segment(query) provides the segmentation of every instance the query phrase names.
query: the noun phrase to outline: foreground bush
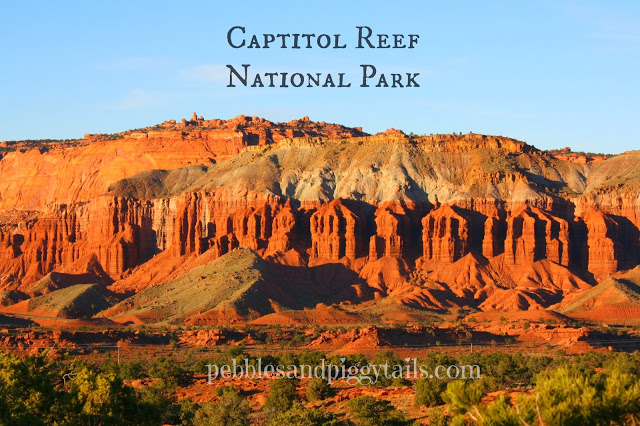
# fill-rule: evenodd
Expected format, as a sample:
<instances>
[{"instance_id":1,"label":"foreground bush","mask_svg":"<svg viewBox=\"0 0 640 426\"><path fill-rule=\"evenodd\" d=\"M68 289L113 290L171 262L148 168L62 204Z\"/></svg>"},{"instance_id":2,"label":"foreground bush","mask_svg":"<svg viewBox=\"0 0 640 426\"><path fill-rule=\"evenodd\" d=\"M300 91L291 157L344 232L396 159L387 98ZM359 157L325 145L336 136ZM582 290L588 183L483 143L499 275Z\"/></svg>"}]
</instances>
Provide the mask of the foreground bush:
<instances>
[{"instance_id":1,"label":"foreground bush","mask_svg":"<svg viewBox=\"0 0 640 426\"><path fill-rule=\"evenodd\" d=\"M177 361L171 358L166 358L160 357L151 363L149 370L150 377L159 378L166 382L170 386L186 386L192 383L193 379L193 373L187 369L182 367Z\"/></svg>"},{"instance_id":2,"label":"foreground bush","mask_svg":"<svg viewBox=\"0 0 640 426\"><path fill-rule=\"evenodd\" d=\"M346 423L339 420L332 415L333 414L323 412L315 408L305 408L301 403L295 403L289 410L274 414L267 423L268 426L334 426L345 425Z\"/></svg>"},{"instance_id":3,"label":"foreground bush","mask_svg":"<svg viewBox=\"0 0 640 426\"><path fill-rule=\"evenodd\" d=\"M0 417L4 423L12 424L48 424L67 419L71 420L71 413L67 412L73 401L72 395L67 394L57 381L58 380L49 363L44 357L29 356L22 359L7 353L0 353L0 410Z\"/></svg>"},{"instance_id":4,"label":"foreground bush","mask_svg":"<svg viewBox=\"0 0 640 426\"><path fill-rule=\"evenodd\" d=\"M419 378L415 384L414 406L420 406L433 407L444 404L444 402L441 395L446 389L448 381L435 378Z\"/></svg>"},{"instance_id":5,"label":"foreground bush","mask_svg":"<svg viewBox=\"0 0 640 426\"><path fill-rule=\"evenodd\" d=\"M265 401L264 409L267 413L272 414L289 410L298 397L297 392L298 379L283 377L273 381L271 385L270 391Z\"/></svg>"},{"instance_id":6,"label":"foreground bush","mask_svg":"<svg viewBox=\"0 0 640 426\"><path fill-rule=\"evenodd\" d=\"M640 376L615 370L607 374L598 374L591 371L582 371L563 366L539 375L533 395L521 396L514 402L504 393L493 402L487 405L480 404L483 395L481 387L475 383L453 382L448 385L444 398L453 412L459 414L454 420L452 424L466 424L471 422L483 425L588 425L637 424L640 420Z\"/></svg>"},{"instance_id":7,"label":"foreground bush","mask_svg":"<svg viewBox=\"0 0 640 426\"><path fill-rule=\"evenodd\" d=\"M358 420L359 424L367 426L401 426L411 424L406 419L401 411L395 408L389 401L383 400L379 400L370 396L360 396L353 399L348 403L349 411L354 418Z\"/></svg>"},{"instance_id":8,"label":"foreground bush","mask_svg":"<svg viewBox=\"0 0 640 426\"><path fill-rule=\"evenodd\" d=\"M333 396L335 392L333 390L326 380L319 378L313 378L310 382L306 389L306 399L311 402L316 401L323 400Z\"/></svg>"},{"instance_id":9,"label":"foreground bush","mask_svg":"<svg viewBox=\"0 0 640 426\"><path fill-rule=\"evenodd\" d=\"M250 424L248 417L251 412L248 402L238 394L232 391L227 391L222 394L219 402L211 404L206 404L195 413L195 424L199 426L216 426L220 425L231 426L246 426Z\"/></svg>"},{"instance_id":10,"label":"foreground bush","mask_svg":"<svg viewBox=\"0 0 640 426\"><path fill-rule=\"evenodd\" d=\"M0 425L48 425L52 424L71 425L153 425L166 423L177 424L190 421L193 416L194 407L190 407L188 403L177 403L171 389L161 380L151 386L142 388L138 391L125 384L115 371L101 371L96 367L80 362L74 369L47 359L43 356L29 356L21 358L9 353L0 353Z\"/></svg>"}]
</instances>

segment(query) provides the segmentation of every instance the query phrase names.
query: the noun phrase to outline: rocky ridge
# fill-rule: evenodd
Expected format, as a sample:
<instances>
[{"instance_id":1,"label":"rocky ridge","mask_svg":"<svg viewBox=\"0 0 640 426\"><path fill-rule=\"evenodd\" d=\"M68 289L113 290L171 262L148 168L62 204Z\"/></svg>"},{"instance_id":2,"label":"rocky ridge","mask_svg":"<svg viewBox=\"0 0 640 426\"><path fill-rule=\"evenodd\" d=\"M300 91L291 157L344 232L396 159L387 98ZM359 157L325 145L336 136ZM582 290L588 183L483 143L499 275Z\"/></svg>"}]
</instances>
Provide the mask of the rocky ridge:
<instances>
[{"instance_id":1,"label":"rocky ridge","mask_svg":"<svg viewBox=\"0 0 640 426\"><path fill-rule=\"evenodd\" d=\"M115 292L133 292L176 279L190 270L244 246L254 251L271 264L280 265L282 277L293 276L300 283L330 279L364 293L422 309L442 310L454 306L471 306L482 310L543 309L613 274L640 264L640 197L636 191L640 180L633 165L640 153L630 152L592 163L566 161L510 138L472 134L458 135L409 136L397 131L370 136L356 129L301 120L280 125L248 116L228 121L195 118L178 123L166 122L153 130L129 132L112 141L92 135L80 146L7 153L0 161L0 219L0 289L27 293L50 272L80 275L90 270Z\"/></svg>"}]
</instances>

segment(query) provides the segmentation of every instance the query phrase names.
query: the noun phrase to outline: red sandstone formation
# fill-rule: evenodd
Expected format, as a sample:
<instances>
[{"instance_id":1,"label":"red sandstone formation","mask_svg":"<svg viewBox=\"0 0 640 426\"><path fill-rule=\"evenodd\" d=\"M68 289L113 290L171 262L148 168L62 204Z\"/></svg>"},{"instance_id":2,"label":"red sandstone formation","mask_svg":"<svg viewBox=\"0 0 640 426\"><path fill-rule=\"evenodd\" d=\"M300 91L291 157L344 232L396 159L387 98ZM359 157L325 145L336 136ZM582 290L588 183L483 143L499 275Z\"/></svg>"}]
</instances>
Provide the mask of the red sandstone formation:
<instances>
[{"instance_id":1,"label":"red sandstone formation","mask_svg":"<svg viewBox=\"0 0 640 426\"><path fill-rule=\"evenodd\" d=\"M550 215L538 209L528 207L521 210L516 214L512 214L507 221L507 231L505 245L505 260L510 265L527 264L545 258L564 266L569 266L569 229L567 221Z\"/></svg>"},{"instance_id":2,"label":"red sandstone formation","mask_svg":"<svg viewBox=\"0 0 640 426\"><path fill-rule=\"evenodd\" d=\"M380 204L375 214L376 234L370 238L369 255L369 261L374 261L382 257L403 258L407 256L407 248L412 246L411 220L406 209L402 204L395 202L389 202Z\"/></svg>"},{"instance_id":3,"label":"red sandstone formation","mask_svg":"<svg viewBox=\"0 0 640 426\"><path fill-rule=\"evenodd\" d=\"M552 150L548 151L550 154L559 159L572 162L586 164L592 164L600 162L605 160L611 156L608 155L591 153L573 152L570 147L564 147L566 148Z\"/></svg>"},{"instance_id":4,"label":"red sandstone formation","mask_svg":"<svg viewBox=\"0 0 640 426\"><path fill-rule=\"evenodd\" d=\"M230 120L205 120L199 119L187 121L182 125L170 121L158 126L112 135L86 135L84 140L62 144L46 144L50 150L42 153L39 145L23 153L20 149L30 148L33 144L19 142L11 145L14 150L3 157L0 164L0 173L4 178L0 182L0 210L21 209L31 209L40 210L51 203L66 204L87 201L105 192L112 183L150 169L175 169L192 165L208 165L224 160L250 146L271 144L291 137L325 137L340 138L363 136L362 132L342 126L298 120L283 124L278 124L256 117L239 116Z\"/></svg>"},{"instance_id":5,"label":"red sandstone formation","mask_svg":"<svg viewBox=\"0 0 640 426\"><path fill-rule=\"evenodd\" d=\"M354 260L362 248L362 231L360 218L356 215L339 200L334 200L318 209L311 217L310 222L311 243L310 258L312 262L324 261L335 262L343 258Z\"/></svg>"},{"instance_id":6,"label":"red sandstone formation","mask_svg":"<svg viewBox=\"0 0 640 426\"><path fill-rule=\"evenodd\" d=\"M468 243L469 225L467 220L461 215L451 206L445 205L432 211L422 220L423 230L423 247L425 259L440 261L444 263L452 263L464 256L468 251Z\"/></svg>"},{"instance_id":7,"label":"red sandstone formation","mask_svg":"<svg viewBox=\"0 0 640 426\"><path fill-rule=\"evenodd\" d=\"M600 279L618 270L618 260L621 255L621 246L617 241L615 234L619 224L610 217L599 211L589 211L582 217L587 225L588 235L588 270Z\"/></svg>"},{"instance_id":8,"label":"red sandstone formation","mask_svg":"<svg viewBox=\"0 0 640 426\"><path fill-rule=\"evenodd\" d=\"M123 133L112 140L103 135L88 135L84 141L42 151L9 152L0 162L0 290L32 291L49 272L85 274L89 264L99 281L118 291L133 291L174 280L194 268L240 247L248 247L280 268L304 286L320 277L340 282L359 294L384 295L392 303L438 311L465 304L483 309L542 309L559 302L564 296L617 272L640 264L640 199L636 191L640 177L624 168L635 162L635 153L626 153L595 164L569 164L516 140L479 135L411 137L397 130L369 137L358 130L300 119L282 125L243 115L231 120L206 120L196 115L182 123L166 122L153 128ZM150 169L174 169L203 163L209 168L159 173Z\"/></svg>"}]
</instances>

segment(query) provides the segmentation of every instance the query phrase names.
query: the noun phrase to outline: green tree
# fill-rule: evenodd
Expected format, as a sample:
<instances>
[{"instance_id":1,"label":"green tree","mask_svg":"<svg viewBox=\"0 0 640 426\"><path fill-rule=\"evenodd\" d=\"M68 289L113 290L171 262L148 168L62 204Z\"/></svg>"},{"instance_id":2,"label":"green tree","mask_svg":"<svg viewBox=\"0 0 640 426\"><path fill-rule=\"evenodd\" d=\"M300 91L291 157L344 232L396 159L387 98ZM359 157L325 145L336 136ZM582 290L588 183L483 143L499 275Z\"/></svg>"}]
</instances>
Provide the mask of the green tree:
<instances>
[{"instance_id":1,"label":"green tree","mask_svg":"<svg viewBox=\"0 0 640 426\"><path fill-rule=\"evenodd\" d=\"M28 356L23 358L7 353L0 353L0 419L10 424L28 424L32 425L51 424L64 419L72 420L73 410L69 409L71 399L62 387L63 383L51 363L43 356Z\"/></svg>"},{"instance_id":2,"label":"green tree","mask_svg":"<svg viewBox=\"0 0 640 426\"><path fill-rule=\"evenodd\" d=\"M407 425L410 423L401 411L395 408L389 401L377 399L371 396L359 396L349 401L348 406L351 414L361 425L368 426L396 426Z\"/></svg>"},{"instance_id":3,"label":"green tree","mask_svg":"<svg viewBox=\"0 0 640 426\"><path fill-rule=\"evenodd\" d=\"M179 420L181 406L177 404L176 396L173 393L173 387L168 385L161 379L149 386L145 386L139 389L137 393L139 405L137 409L140 418L143 418L154 424L165 424L169 423L174 424L180 421Z\"/></svg>"},{"instance_id":4,"label":"green tree","mask_svg":"<svg viewBox=\"0 0 640 426\"><path fill-rule=\"evenodd\" d=\"M323 400L333 396L334 392L333 390L327 381L320 378L313 378L310 382L306 388L306 399L311 402L314 401Z\"/></svg>"},{"instance_id":5,"label":"green tree","mask_svg":"<svg viewBox=\"0 0 640 426\"><path fill-rule=\"evenodd\" d=\"M175 359L160 357L151 364L149 368L149 375L154 378L162 378L168 386L178 386L176 385L184 386L190 384L193 380L193 373L187 369L183 368Z\"/></svg>"},{"instance_id":6,"label":"green tree","mask_svg":"<svg viewBox=\"0 0 640 426\"><path fill-rule=\"evenodd\" d=\"M288 410L292 407L294 402L297 398L297 387L299 380L295 378L282 377L273 381L268 395L265 401L264 409L268 413L283 412Z\"/></svg>"},{"instance_id":7,"label":"green tree","mask_svg":"<svg viewBox=\"0 0 640 426\"><path fill-rule=\"evenodd\" d=\"M426 377L418 379L415 385L414 405L419 406L435 407L444 403L441 395L446 389L448 381L433 378Z\"/></svg>"},{"instance_id":8,"label":"green tree","mask_svg":"<svg viewBox=\"0 0 640 426\"><path fill-rule=\"evenodd\" d=\"M578 426L589 425L636 424L640 419L640 378L636 375L615 370L605 374L597 374L590 370L581 370L564 365L539 375L533 395L519 397L514 405L504 393L489 405L481 406L482 392L474 384L466 385L462 382L453 382L449 385L445 394L445 401L450 404L451 411L458 414L452 424L465 424L469 421L482 425L574 425Z\"/></svg>"},{"instance_id":9,"label":"green tree","mask_svg":"<svg viewBox=\"0 0 640 426\"><path fill-rule=\"evenodd\" d=\"M270 426L335 426L346 424L331 414L323 412L316 408L305 408L301 403L295 403L288 411L276 413L268 420L267 425Z\"/></svg>"},{"instance_id":10,"label":"green tree","mask_svg":"<svg viewBox=\"0 0 640 426\"><path fill-rule=\"evenodd\" d=\"M251 423L248 418L251 412L248 402L242 397L234 392L224 392L219 401L215 403L208 403L203 405L195 414L194 423L199 426L216 426L220 425L231 426L247 426Z\"/></svg>"},{"instance_id":11,"label":"green tree","mask_svg":"<svg viewBox=\"0 0 640 426\"><path fill-rule=\"evenodd\" d=\"M430 410L429 415L429 425L434 426L446 426L450 424L451 420L450 416L446 415L441 407L437 407Z\"/></svg>"},{"instance_id":12,"label":"green tree","mask_svg":"<svg viewBox=\"0 0 640 426\"><path fill-rule=\"evenodd\" d=\"M478 382L467 382L458 380L448 383L446 390L442 396L444 401L449 404L452 412L458 414L468 414L474 421L478 421L480 417L479 405L484 394L484 390L482 384Z\"/></svg>"},{"instance_id":13,"label":"green tree","mask_svg":"<svg viewBox=\"0 0 640 426\"><path fill-rule=\"evenodd\" d=\"M78 372L72 384L71 392L75 402L79 408L80 415L88 424L109 424L138 423L137 418L138 413L136 395L132 388L124 385L121 379L113 373L98 372L93 369L85 367Z\"/></svg>"}]
</instances>

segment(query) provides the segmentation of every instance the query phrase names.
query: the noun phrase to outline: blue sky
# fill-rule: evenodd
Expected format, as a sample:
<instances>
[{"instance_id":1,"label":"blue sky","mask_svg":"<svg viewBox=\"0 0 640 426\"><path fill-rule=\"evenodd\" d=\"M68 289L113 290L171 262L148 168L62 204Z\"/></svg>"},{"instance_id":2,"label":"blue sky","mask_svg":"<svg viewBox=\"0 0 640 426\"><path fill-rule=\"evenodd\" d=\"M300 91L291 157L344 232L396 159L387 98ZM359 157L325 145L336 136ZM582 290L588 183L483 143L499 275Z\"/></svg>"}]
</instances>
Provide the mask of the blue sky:
<instances>
[{"instance_id":1,"label":"blue sky","mask_svg":"<svg viewBox=\"0 0 640 426\"><path fill-rule=\"evenodd\" d=\"M317 2L211 1L169 2L4 2L0 16L0 140L35 138L79 138L85 133L117 132L190 116L195 111L206 118L230 118L240 114L261 116L274 121L287 121L307 115L313 120L361 126L370 134L392 127L415 133L472 132L510 136L544 149L570 146L577 150L615 153L637 148L640 131L640 1L485 1L402 1L325 1ZM355 87L360 81L360 64L374 64L380 72L419 72L420 88L396 89L354 87L347 89L309 88L227 88L227 63L237 67L246 62L256 71L346 72ZM341 33L348 49L232 49L225 40L228 29L235 25L245 26L248 34L279 33ZM376 33L420 34L419 45L413 50L354 49L358 25L368 25Z\"/></svg>"}]
</instances>

